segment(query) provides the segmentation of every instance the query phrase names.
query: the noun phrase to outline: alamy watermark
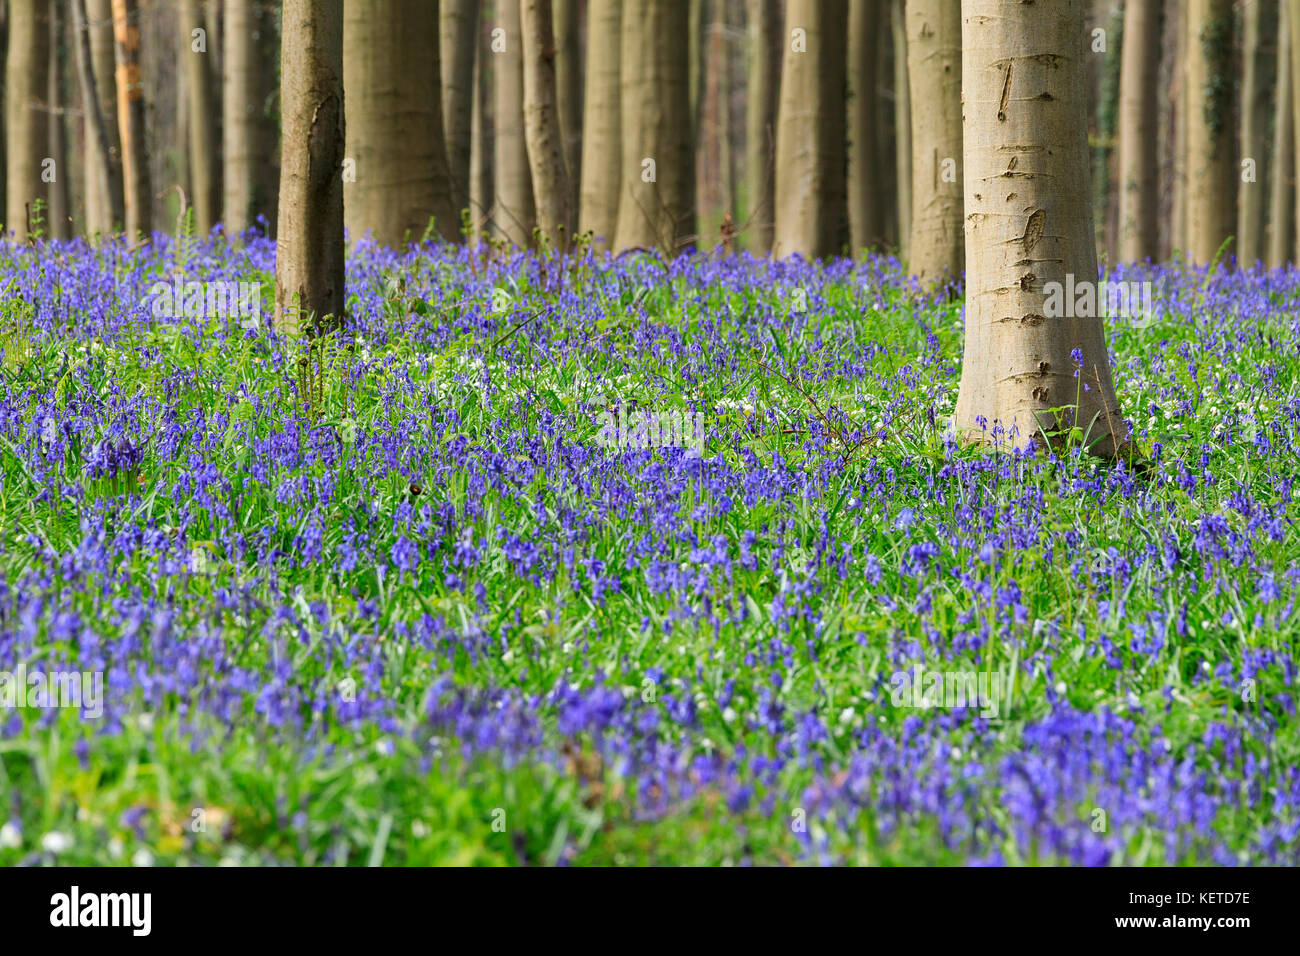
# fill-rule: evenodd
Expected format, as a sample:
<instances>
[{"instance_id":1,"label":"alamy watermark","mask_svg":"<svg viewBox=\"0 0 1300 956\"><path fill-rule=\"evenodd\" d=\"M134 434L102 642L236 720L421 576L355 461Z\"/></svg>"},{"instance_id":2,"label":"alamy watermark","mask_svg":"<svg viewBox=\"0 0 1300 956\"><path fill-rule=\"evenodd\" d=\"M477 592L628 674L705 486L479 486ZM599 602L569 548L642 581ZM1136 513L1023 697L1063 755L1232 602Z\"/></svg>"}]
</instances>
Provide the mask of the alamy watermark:
<instances>
[{"instance_id":1,"label":"alamy watermark","mask_svg":"<svg viewBox=\"0 0 1300 956\"><path fill-rule=\"evenodd\" d=\"M51 912L49 919L50 925L57 928L76 928L80 927L99 928L129 928L136 937L148 936L151 932L151 912L152 894L147 892L113 893L81 892L79 885L72 885L68 893L57 893L50 897Z\"/></svg>"},{"instance_id":2,"label":"alamy watermark","mask_svg":"<svg viewBox=\"0 0 1300 956\"><path fill-rule=\"evenodd\" d=\"M604 407L598 441L603 448L690 448L699 454L703 453L705 440L703 411L692 413L685 409L628 409L627 403L620 403L616 411L609 406Z\"/></svg>"},{"instance_id":3,"label":"alamy watermark","mask_svg":"<svg viewBox=\"0 0 1300 956\"><path fill-rule=\"evenodd\" d=\"M1043 289L1045 294L1044 313L1047 318L1096 318L1119 317L1136 320L1132 323L1139 328L1149 323L1155 316L1153 302L1153 285L1150 281L1116 282L1105 280L1076 282L1073 273L1067 273L1064 284L1054 281L1045 282Z\"/></svg>"},{"instance_id":4,"label":"alamy watermark","mask_svg":"<svg viewBox=\"0 0 1300 956\"><path fill-rule=\"evenodd\" d=\"M894 706L921 709L952 709L979 708L979 717L987 719L998 719L1005 694L1006 675L999 671L929 671L917 663L911 671L896 671L891 677L891 701Z\"/></svg>"},{"instance_id":5,"label":"alamy watermark","mask_svg":"<svg viewBox=\"0 0 1300 956\"><path fill-rule=\"evenodd\" d=\"M179 277L174 277L171 283L158 281L150 288L150 311L155 318L236 318L244 328L258 328L262 312L262 283L230 280L182 282Z\"/></svg>"},{"instance_id":6,"label":"alamy watermark","mask_svg":"<svg viewBox=\"0 0 1300 956\"><path fill-rule=\"evenodd\" d=\"M29 674L25 664L19 664L16 672L0 671L0 708L7 709L31 707L39 709L60 708L76 708L84 711L84 716L90 719L99 719L103 714L103 673L98 671L34 671Z\"/></svg>"}]
</instances>

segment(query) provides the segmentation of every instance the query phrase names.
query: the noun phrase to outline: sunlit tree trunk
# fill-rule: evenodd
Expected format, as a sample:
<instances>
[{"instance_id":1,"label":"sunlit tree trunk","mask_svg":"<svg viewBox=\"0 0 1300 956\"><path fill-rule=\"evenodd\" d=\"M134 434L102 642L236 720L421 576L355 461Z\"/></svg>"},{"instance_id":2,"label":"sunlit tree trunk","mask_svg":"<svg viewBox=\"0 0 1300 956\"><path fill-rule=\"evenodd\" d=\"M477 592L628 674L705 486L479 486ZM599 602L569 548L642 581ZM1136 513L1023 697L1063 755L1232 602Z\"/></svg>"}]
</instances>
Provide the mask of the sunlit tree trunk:
<instances>
[{"instance_id":1,"label":"sunlit tree trunk","mask_svg":"<svg viewBox=\"0 0 1300 956\"><path fill-rule=\"evenodd\" d=\"M912 113L909 60L904 0L890 0L890 17L892 36L891 49L893 53L895 139L895 177L897 200L895 204L898 229L898 249L904 260L909 257L914 207Z\"/></svg>"},{"instance_id":2,"label":"sunlit tree trunk","mask_svg":"<svg viewBox=\"0 0 1300 956\"><path fill-rule=\"evenodd\" d=\"M349 0L344 5L344 77L348 106L346 157L355 163L355 181L345 177L345 222L352 242L370 232L378 243L396 249L423 238L433 220L437 233L454 242L460 234L459 214L454 205L442 124L438 30L438 3L434 0Z\"/></svg>"},{"instance_id":3,"label":"sunlit tree trunk","mask_svg":"<svg viewBox=\"0 0 1300 956\"><path fill-rule=\"evenodd\" d=\"M254 14L255 0L225 0L222 33L224 43L222 101L222 218L226 231L231 234L241 233L251 226L257 213L256 200L259 167L263 153L269 146L261 134L262 89L257 41L258 22Z\"/></svg>"},{"instance_id":4,"label":"sunlit tree trunk","mask_svg":"<svg viewBox=\"0 0 1300 956\"><path fill-rule=\"evenodd\" d=\"M524 67L524 101L525 133L538 223L542 234L554 249L564 252L573 233L568 177L564 157L564 139L560 124L557 104L554 37L552 31L552 0L523 0L521 12Z\"/></svg>"},{"instance_id":5,"label":"sunlit tree trunk","mask_svg":"<svg viewBox=\"0 0 1300 956\"><path fill-rule=\"evenodd\" d=\"M1176 5L1176 61L1173 73L1174 90L1171 96L1174 111L1173 168L1173 192L1170 219L1171 255L1176 252L1185 258L1188 253L1188 238L1187 217L1189 97L1188 92L1188 53L1189 43L1187 10L1185 2Z\"/></svg>"},{"instance_id":6,"label":"sunlit tree trunk","mask_svg":"<svg viewBox=\"0 0 1300 956\"><path fill-rule=\"evenodd\" d=\"M964 268L964 233L961 167L962 152L961 55L961 0L908 0L906 6L907 40L912 108L912 185L913 207L908 258L911 273L926 283L960 278Z\"/></svg>"},{"instance_id":7,"label":"sunlit tree trunk","mask_svg":"<svg viewBox=\"0 0 1300 956\"><path fill-rule=\"evenodd\" d=\"M48 5L42 0L11 0L9 5L8 40L5 68L6 228L19 242L28 238L29 220L35 218L37 200L48 205L49 185L42 177L49 152L49 125L45 104L48 93L50 26Z\"/></svg>"},{"instance_id":8,"label":"sunlit tree trunk","mask_svg":"<svg viewBox=\"0 0 1300 956\"><path fill-rule=\"evenodd\" d=\"M1157 122L1158 77L1160 60L1160 1L1125 3L1120 89L1119 138L1119 258L1123 261L1141 261L1158 256L1158 155L1152 144Z\"/></svg>"},{"instance_id":9,"label":"sunlit tree trunk","mask_svg":"<svg viewBox=\"0 0 1300 956\"><path fill-rule=\"evenodd\" d=\"M84 175L87 184L86 225L88 235L108 234L123 223L121 167L117 118L112 12L110 0L72 0L73 21L82 25L76 31L74 54L77 62L79 86L88 129L85 138ZM96 106L94 112L88 108L92 99Z\"/></svg>"},{"instance_id":10,"label":"sunlit tree trunk","mask_svg":"<svg viewBox=\"0 0 1300 956\"><path fill-rule=\"evenodd\" d=\"M579 230L584 233L591 232L595 249L608 249L612 244L617 221L621 179L620 77L619 55L622 0L590 0L588 8L588 36L582 145Z\"/></svg>"},{"instance_id":11,"label":"sunlit tree trunk","mask_svg":"<svg viewBox=\"0 0 1300 956\"><path fill-rule=\"evenodd\" d=\"M614 249L659 247L668 256L692 241L695 235L694 126L681 120L691 115L689 45L683 41L682 25L690 23L690 0L625 0L621 36L620 110L622 134L620 192Z\"/></svg>"},{"instance_id":12,"label":"sunlit tree trunk","mask_svg":"<svg viewBox=\"0 0 1300 956\"><path fill-rule=\"evenodd\" d=\"M470 205L473 90L479 20L479 0L441 0L440 46L442 107L449 172L452 184L454 206L458 214Z\"/></svg>"},{"instance_id":13,"label":"sunlit tree trunk","mask_svg":"<svg viewBox=\"0 0 1300 956\"><path fill-rule=\"evenodd\" d=\"M1029 4L1011 0L963 0L962 83L964 98L963 153L967 301L962 372L954 424L963 438L989 441L998 437L1024 447L1042 429L1052 436L1071 421L1084 431L1093 452L1111 458L1124 446L1127 432L1113 389L1105 337L1096 304L1073 303L1051 318L1047 283L1097 283L1098 267L1093 228L1086 118L1085 35L1082 0ZM1070 413L1052 412L1070 405Z\"/></svg>"},{"instance_id":14,"label":"sunlit tree trunk","mask_svg":"<svg viewBox=\"0 0 1300 956\"><path fill-rule=\"evenodd\" d=\"M282 17L281 85L280 101L283 131L276 266L276 321L287 332L298 331L312 316L323 327L329 315L341 320L344 306L343 169L345 134L342 8L335 0L285 0Z\"/></svg>"},{"instance_id":15,"label":"sunlit tree trunk","mask_svg":"<svg viewBox=\"0 0 1300 956\"><path fill-rule=\"evenodd\" d=\"M805 257L823 257L838 254L847 237L845 171L845 96L847 44L847 4L842 0L789 0L786 15L776 153L774 256L782 257L797 253Z\"/></svg>"},{"instance_id":16,"label":"sunlit tree trunk","mask_svg":"<svg viewBox=\"0 0 1300 956\"><path fill-rule=\"evenodd\" d=\"M555 66L559 122L563 136L565 165L570 185L569 207L574 211L578 208L579 185L581 180L583 107L582 60L580 45L579 0L553 0L553 19L555 42Z\"/></svg>"},{"instance_id":17,"label":"sunlit tree trunk","mask_svg":"<svg viewBox=\"0 0 1300 956\"><path fill-rule=\"evenodd\" d=\"M708 0L706 21L703 27L704 75L696 156L697 209L702 246L713 247L724 241L722 229L726 216L735 214L730 153L730 50L727 38L726 3L722 0Z\"/></svg>"},{"instance_id":18,"label":"sunlit tree trunk","mask_svg":"<svg viewBox=\"0 0 1300 956\"><path fill-rule=\"evenodd\" d=\"M490 28L490 7L485 7L483 11L484 20L474 37L473 109L471 122L470 207L475 231L481 234L491 219L494 189L493 184L494 149L493 72L491 66L492 60L486 38L486 30Z\"/></svg>"},{"instance_id":19,"label":"sunlit tree trunk","mask_svg":"<svg viewBox=\"0 0 1300 956\"><path fill-rule=\"evenodd\" d=\"M1267 134L1268 114L1271 90L1265 81L1268 69L1267 57L1263 42L1266 0L1253 0L1241 9L1243 35L1242 44L1243 78L1242 82L1240 144L1243 163L1254 168L1241 170L1236 225L1238 258L1243 267L1248 267L1265 258L1264 214L1266 205Z\"/></svg>"},{"instance_id":20,"label":"sunlit tree trunk","mask_svg":"<svg viewBox=\"0 0 1300 956\"><path fill-rule=\"evenodd\" d=\"M122 162L126 236L133 240L140 234L149 235L152 227L152 198L145 134L145 102L140 67L140 45L139 12L137 0L112 0L117 116Z\"/></svg>"},{"instance_id":21,"label":"sunlit tree trunk","mask_svg":"<svg viewBox=\"0 0 1300 956\"><path fill-rule=\"evenodd\" d=\"M1295 150L1293 100L1294 93L1291 75L1290 13L1289 0L1281 0L1278 20L1274 123L1272 144L1273 152L1270 168L1269 268L1279 268L1290 260L1296 220L1293 203L1295 167Z\"/></svg>"},{"instance_id":22,"label":"sunlit tree trunk","mask_svg":"<svg viewBox=\"0 0 1300 956\"><path fill-rule=\"evenodd\" d=\"M88 22L86 0L73 0L71 5L74 25L73 42L80 96L86 124L84 159L86 230L89 236L108 235L122 218L122 201L120 168L117 163L115 99L112 78L112 32L108 0L90 6L102 19ZM107 37L108 58L95 51L97 41L102 47L104 33ZM109 91L106 99L102 93L105 89Z\"/></svg>"},{"instance_id":23,"label":"sunlit tree trunk","mask_svg":"<svg viewBox=\"0 0 1300 956\"><path fill-rule=\"evenodd\" d=\"M1300 160L1296 160L1295 155L1300 152L1300 0L1288 0L1288 16L1292 96L1292 114L1293 151L1292 158L1293 170L1300 173ZM1300 183L1292 190L1294 203L1293 234L1298 247L1300 245ZM1300 249L1297 249L1297 258L1300 258Z\"/></svg>"},{"instance_id":24,"label":"sunlit tree trunk","mask_svg":"<svg viewBox=\"0 0 1300 956\"><path fill-rule=\"evenodd\" d=\"M746 246L759 253L766 253L772 246L774 218L775 144L783 44L782 37L782 8L780 0L746 0L748 64L746 119L746 182L747 208L744 221L747 228Z\"/></svg>"},{"instance_id":25,"label":"sunlit tree trunk","mask_svg":"<svg viewBox=\"0 0 1300 956\"><path fill-rule=\"evenodd\" d=\"M1233 142L1232 108L1234 76L1232 70L1233 19L1232 0L1186 0L1189 23L1187 136L1188 154L1187 219L1189 255L1193 262L1204 264L1210 262L1235 229L1235 205L1238 164Z\"/></svg>"},{"instance_id":26,"label":"sunlit tree trunk","mask_svg":"<svg viewBox=\"0 0 1300 956\"><path fill-rule=\"evenodd\" d=\"M887 12L889 0L849 0L848 68L849 96L847 106L848 150L848 172L847 183L852 251L856 253L865 248L882 246L884 242L883 207L888 198L884 191L878 166L881 154L877 138L877 58L883 14Z\"/></svg>"},{"instance_id":27,"label":"sunlit tree trunk","mask_svg":"<svg viewBox=\"0 0 1300 956\"><path fill-rule=\"evenodd\" d=\"M179 10L181 75L188 95L188 150L192 192L190 199L195 215L195 224L200 234L205 234L215 225L220 207L220 197L217 165L219 161L213 117L213 100L210 90L209 46L210 40L199 0L181 0Z\"/></svg>"},{"instance_id":28,"label":"sunlit tree trunk","mask_svg":"<svg viewBox=\"0 0 1300 956\"><path fill-rule=\"evenodd\" d=\"M50 60L47 72L48 92L46 96L49 152L51 178L47 185L48 191L47 232L52 239L68 239L72 233L67 140L64 123L64 103L61 86L62 34L63 7L57 3L49 6L49 42Z\"/></svg>"},{"instance_id":29,"label":"sunlit tree trunk","mask_svg":"<svg viewBox=\"0 0 1300 956\"><path fill-rule=\"evenodd\" d=\"M495 199L494 220L501 233L517 246L525 247L531 244L536 219L531 177L524 132L523 101L523 68L520 0L498 0L493 26L491 65L495 90L495 158L494 171Z\"/></svg>"}]
</instances>

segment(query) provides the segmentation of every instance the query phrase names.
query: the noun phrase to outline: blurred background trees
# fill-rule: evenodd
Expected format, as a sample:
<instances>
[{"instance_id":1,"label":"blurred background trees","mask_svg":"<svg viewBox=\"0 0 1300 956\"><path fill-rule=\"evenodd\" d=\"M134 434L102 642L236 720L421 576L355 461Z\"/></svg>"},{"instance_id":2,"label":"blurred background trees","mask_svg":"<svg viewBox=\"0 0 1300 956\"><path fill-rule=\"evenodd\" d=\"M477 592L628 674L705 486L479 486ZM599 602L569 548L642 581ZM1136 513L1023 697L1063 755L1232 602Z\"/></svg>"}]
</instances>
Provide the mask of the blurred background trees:
<instances>
[{"instance_id":1,"label":"blurred background trees","mask_svg":"<svg viewBox=\"0 0 1300 956\"><path fill-rule=\"evenodd\" d=\"M657 248L671 254L689 247L825 256L875 250L897 254L922 282L962 271L961 1L939 0L342 0L346 113L343 177L348 234L398 246L432 232L452 242L491 236L528 246L563 222L569 245L586 232L599 249ZM2 0L0 10L4 95L4 229L11 237L146 236L154 228L276 232L284 133L281 54L285 4L263 0ZM1181 255L1202 264L1219 255L1272 265L1294 260L1297 229L1297 0L1089 0L1084 5L1084 111L1096 244L1101 263Z\"/></svg>"}]
</instances>

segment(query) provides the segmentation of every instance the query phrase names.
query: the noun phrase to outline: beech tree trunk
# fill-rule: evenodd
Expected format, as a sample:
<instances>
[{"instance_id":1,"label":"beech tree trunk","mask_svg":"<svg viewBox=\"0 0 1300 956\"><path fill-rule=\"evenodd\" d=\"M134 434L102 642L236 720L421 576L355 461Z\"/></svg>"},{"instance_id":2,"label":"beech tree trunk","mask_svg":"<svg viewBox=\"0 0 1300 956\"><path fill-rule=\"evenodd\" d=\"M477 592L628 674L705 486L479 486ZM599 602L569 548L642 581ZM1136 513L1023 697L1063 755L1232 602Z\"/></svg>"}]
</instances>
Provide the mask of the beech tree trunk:
<instances>
[{"instance_id":1,"label":"beech tree trunk","mask_svg":"<svg viewBox=\"0 0 1300 956\"><path fill-rule=\"evenodd\" d=\"M329 325L327 317L342 318L344 305L343 168L345 132L342 8L335 0L285 0L282 14L281 81L282 150L276 266L276 320L281 329L292 335L314 316L319 326Z\"/></svg>"},{"instance_id":2,"label":"beech tree trunk","mask_svg":"<svg viewBox=\"0 0 1300 956\"><path fill-rule=\"evenodd\" d=\"M1300 152L1300 0L1288 0L1289 5L1288 14L1291 66L1291 87L1293 148L1292 161L1294 171L1300 172L1300 161L1296 161L1295 154ZM1300 247L1300 183L1292 190L1294 203L1293 232L1297 246ZM1300 249L1297 249L1297 258L1300 258Z\"/></svg>"},{"instance_id":3,"label":"beech tree trunk","mask_svg":"<svg viewBox=\"0 0 1300 956\"><path fill-rule=\"evenodd\" d=\"M895 181L897 200L895 204L898 233L897 248L905 261L909 255L914 200L913 167L912 107L911 103L906 20L903 0L890 0L890 17L892 37L890 48L893 54L894 98Z\"/></svg>"},{"instance_id":4,"label":"beech tree trunk","mask_svg":"<svg viewBox=\"0 0 1300 956\"><path fill-rule=\"evenodd\" d=\"M690 0L625 0L621 36L620 110L622 131L621 184L614 248L619 251L636 247L659 247L669 256L693 241L695 234L695 198L693 125L682 121L691 114L689 45L683 41L682 27L690 22Z\"/></svg>"},{"instance_id":5,"label":"beech tree trunk","mask_svg":"<svg viewBox=\"0 0 1300 956\"><path fill-rule=\"evenodd\" d=\"M1188 161L1187 211L1188 247L1192 262L1208 264L1235 230L1235 200L1239 166L1234 148L1232 114L1234 76L1232 69L1233 19L1232 0L1187 0L1190 47L1188 51Z\"/></svg>"},{"instance_id":6,"label":"beech tree trunk","mask_svg":"<svg viewBox=\"0 0 1300 956\"><path fill-rule=\"evenodd\" d=\"M49 184L41 177L46 168L42 162L49 156L49 126L45 103L48 92L50 23L46 0L11 0L9 5L8 44L5 66L6 227L17 241L28 239L30 220L36 217L38 200L47 205L44 215L48 216Z\"/></svg>"},{"instance_id":7,"label":"beech tree trunk","mask_svg":"<svg viewBox=\"0 0 1300 956\"><path fill-rule=\"evenodd\" d=\"M1280 268L1291 259L1296 221L1294 201L1295 151L1293 100L1294 93L1291 72L1291 53L1289 0L1279 2L1278 19L1276 74L1276 92L1273 135L1273 154L1270 168L1269 268Z\"/></svg>"},{"instance_id":8,"label":"beech tree trunk","mask_svg":"<svg viewBox=\"0 0 1300 956\"><path fill-rule=\"evenodd\" d=\"M553 25L555 48L555 68L559 122L563 137L564 159L570 187L569 204L571 211L578 208L582 153L582 64L579 23L579 0L553 0Z\"/></svg>"},{"instance_id":9,"label":"beech tree trunk","mask_svg":"<svg viewBox=\"0 0 1300 956\"><path fill-rule=\"evenodd\" d=\"M451 179L454 205L457 213L470 206L470 170L472 147L472 118L474 74L479 20L479 0L441 0L442 10L440 29L442 107L449 174Z\"/></svg>"},{"instance_id":10,"label":"beech tree trunk","mask_svg":"<svg viewBox=\"0 0 1300 956\"><path fill-rule=\"evenodd\" d=\"M52 162L49 167L50 179L47 185L49 207L46 214L48 236L53 239L66 239L71 237L71 210L67 140L64 124L64 109L66 105L62 97L61 74L63 6L52 3L48 9L49 41L49 62L47 72L46 118L48 125L48 157Z\"/></svg>"},{"instance_id":11,"label":"beech tree trunk","mask_svg":"<svg viewBox=\"0 0 1300 956\"><path fill-rule=\"evenodd\" d=\"M746 114L746 182L747 208L744 221L747 233L746 245L757 253L767 253L772 246L774 223L775 145L783 45L782 34L782 10L780 0L747 0L747 25L749 56Z\"/></svg>"},{"instance_id":12,"label":"beech tree trunk","mask_svg":"<svg viewBox=\"0 0 1300 956\"><path fill-rule=\"evenodd\" d=\"M122 164L125 228L128 239L133 241L142 234L147 237L151 233L153 196L151 190L145 128L145 106L140 67L139 9L137 0L112 0L117 117Z\"/></svg>"},{"instance_id":13,"label":"beech tree trunk","mask_svg":"<svg viewBox=\"0 0 1300 956\"><path fill-rule=\"evenodd\" d=\"M620 74L619 59L622 10L622 0L590 0L588 8L588 36L582 147L579 231L592 234L593 249L608 250L613 243L618 213L621 179Z\"/></svg>"},{"instance_id":14,"label":"beech tree trunk","mask_svg":"<svg viewBox=\"0 0 1300 956\"><path fill-rule=\"evenodd\" d=\"M122 221L122 187L117 144L118 140L112 58L113 54L111 12L108 0L90 0L89 9L85 0L73 0L74 49L80 96L87 128L84 143L84 169L86 205L86 231L89 236L110 234Z\"/></svg>"},{"instance_id":15,"label":"beech tree trunk","mask_svg":"<svg viewBox=\"0 0 1300 956\"><path fill-rule=\"evenodd\" d=\"M849 0L848 67L849 98L847 110L849 171L847 184L852 251L856 253L867 248L881 248L884 244L884 205L887 200L879 172L880 147L877 141L877 52L883 15L890 0Z\"/></svg>"},{"instance_id":16,"label":"beech tree trunk","mask_svg":"<svg viewBox=\"0 0 1300 956\"><path fill-rule=\"evenodd\" d=\"M912 116L912 213L908 260L911 273L923 283L960 279L965 266L962 169L963 141L961 92L962 74L962 37L961 0L908 0L906 7L907 44Z\"/></svg>"},{"instance_id":17,"label":"beech tree trunk","mask_svg":"<svg viewBox=\"0 0 1300 956\"><path fill-rule=\"evenodd\" d=\"M1120 212L1119 260L1132 262L1158 258L1158 155L1152 144L1157 122L1157 100L1160 53L1161 4L1156 0L1125 3L1121 64L1119 134L1119 194Z\"/></svg>"},{"instance_id":18,"label":"beech tree trunk","mask_svg":"<svg viewBox=\"0 0 1300 956\"><path fill-rule=\"evenodd\" d=\"M1186 3L1178 3L1176 16L1176 63L1174 71L1174 90L1170 93L1175 115L1172 207L1170 219L1171 255L1177 254L1184 258L1188 255L1187 197L1188 177L1188 117L1190 102L1188 91L1188 60L1189 36Z\"/></svg>"},{"instance_id":19,"label":"beech tree trunk","mask_svg":"<svg viewBox=\"0 0 1300 956\"><path fill-rule=\"evenodd\" d=\"M554 249L565 252L573 232L570 201L570 190L564 156L564 138L561 130L557 104L554 36L552 32L552 0L523 0L521 25L523 42L525 134L538 222L542 234Z\"/></svg>"},{"instance_id":20,"label":"beech tree trunk","mask_svg":"<svg viewBox=\"0 0 1300 956\"><path fill-rule=\"evenodd\" d=\"M432 224L445 240L455 241L460 233L459 214L454 204L443 131L438 26L439 3L434 0L349 0L344 6L344 79L348 105L346 157L355 163L355 179L344 179L345 224L352 242L369 233L381 245L397 249L422 239Z\"/></svg>"},{"instance_id":21,"label":"beech tree trunk","mask_svg":"<svg viewBox=\"0 0 1300 956\"><path fill-rule=\"evenodd\" d=\"M471 123L470 206L475 232L480 234L491 219L494 189L493 184L494 141L493 128L493 72L490 65L492 61L483 29L475 34L475 67L473 77L473 110Z\"/></svg>"},{"instance_id":22,"label":"beech tree trunk","mask_svg":"<svg viewBox=\"0 0 1300 956\"><path fill-rule=\"evenodd\" d=\"M787 4L776 150L774 257L798 254L808 258L838 255L847 236L845 209L845 105L847 6L844 0L792 0Z\"/></svg>"},{"instance_id":23,"label":"beech tree trunk","mask_svg":"<svg viewBox=\"0 0 1300 956\"><path fill-rule=\"evenodd\" d=\"M258 211L256 199L259 166L263 153L269 146L261 135L262 102L257 37L258 27L254 12L255 0L225 0L223 25L222 148L223 223L228 234L242 233L252 225Z\"/></svg>"},{"instance_id":24,"label":"beech tree trunk","mask_svg":"<svg viewBox=\"0 0 1300 956\"><path fill-rule=\"evenodd\" d=\"M1237 256L1242 267L1250 267L1265 257L1264 214L1266 205L1267 131L1270 90L1265 81L1268 68L1263 42L1265 0L1253 0L1241 9L1243 36L1242 44L1243 78L1242 82L1240 147L1244 164L1253 165L1254 169L1243 169L1239 177L1240 191L1237 212Z\"/></svg>"},{"instance_id":25,"label":"beech tree trunk","mask_svg":"<svg viewBox=\"0 0 1300 956\"><path fill-rule=\"evenodd\" d=\"M1102 321L1086 303L1069 303L1060 317L1048 317L1048 283L1090 283L1095 288L1099 274L1093 228L1086 109L1084 10L1082 0L1029 4L1013 0L963 0L962 62L965 241L967 255L965 340L962 372L954 425L964 439L1010 442L1022 448L1042 430L1052 436L1073 423L1083 430L1093 453L1110 458L1125 451L1127 431L1114 393ZM1082 352L1077 364L1071 352Z\"/></svg>"},{"instance_id":26,"label":"beech tree trunk","mask_svg":"<svg viewBox=\"0 0 1300 956\"><path fill-rule=\"evenodd\" d=\"M536 217L524 130L523 101L523 67L520 0L498 0L491 50L495 89L495 153L494 180L496 201L494 219L498 229L509 241L520 247L531 246Z\"/></svg>"},{"instance_id":27,"label":"beech tree trunk","mask_svg":"<svg viewBox=\"0 0 1300 956\"><path fill-rule=\"evenodd\" d=\"M729 240L722 235L726 216L735 214L730 151L730 53L724 0L711 0L706 5L706 20L702 29L704 65L702 97L699 106L699 126L696 153L696 201L698 226L701 232L701 247L713 248Z\"/></svg>"},{"instance_id":28,"label":"beech tree trunk","mask_svg":"<svg viewBox=\"0 0 1300 956\"><path fill-rule=\"evenodd\" d=\"M189 198L194 211L198 234L207 234L215 225L220 205L220 196L217 169L218 157L213 119L213 103L210 91L209 37L198 0L181 0L179 11L181 74L188 96L188 149L192 194ZM204 31L196 37L193 31Z\"/></svg>"}]
</instances>

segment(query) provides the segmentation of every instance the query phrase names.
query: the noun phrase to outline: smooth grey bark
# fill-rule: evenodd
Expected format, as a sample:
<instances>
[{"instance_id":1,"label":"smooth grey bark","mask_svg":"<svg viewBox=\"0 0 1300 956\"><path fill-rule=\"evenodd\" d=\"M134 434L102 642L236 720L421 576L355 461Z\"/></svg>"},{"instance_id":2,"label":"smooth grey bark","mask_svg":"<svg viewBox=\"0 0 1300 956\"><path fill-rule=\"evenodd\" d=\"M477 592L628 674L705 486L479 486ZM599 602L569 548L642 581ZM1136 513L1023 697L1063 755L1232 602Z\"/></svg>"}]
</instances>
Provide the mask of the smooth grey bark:
<instances>
[{"instance_id":1,"label":"smooth grey bark","mask_svg":"<svg viewBox=\"0 0 1300 956\"><path fill-rule=\"evenodd\" d=\"M962 45L961 0L909 0L906 6L907 47L912 108L912 213L908 260L911 273L924 283L959 279L964 269L963 187L961 173L962 145Z\"/></svg>"},{"instance_id":2,"label":"smooth grey bark","mask_svg":"<svg viewBox=\"0 0 1300 956\"><path fill-rule=\"evenodd\" d=\"M1086 119L1085 32L1082 0L1027 4L1012 0L963 0L962 67L965 234L967 296L962 370L954 426L965 440L1011 442L1022 448L1044 431L1054 438L1071 424L1084 431L1093 453L1110 459L1126 453L1127 432L1113 388L1103 327L1095 306L1074 302L1052 317L1047 283L1098 283Z\"/></svg>"},{"instance_id":3,"label":"smooth grey bark","mask_svg":"<svg viewBox=\"0 0 1300 956\"><path fill-rule=\"evenodd\" d=\"M282 18L281 69L281 110L283 131L276 266L276 322L284 332L294 334L313 318L318 327L327 325L327 316L342 320L344 307L343 164L345 136L342 9L335 0L285 0Z\"/></svg>"},{"instance_id":4,"label":"smooth grey bark","mask_svg":"<svg viewBox=\"0 0 1300 956\"><path fill-rule=\"evenodd\" d=\"M1131 262L1158 258L1158 156L1152 141L1157 122L1157 103L1160 44L1161 5L1159 0L1131 2L1125 4L1121 62L1119 128L1119 260Z\"/></svg>"},{"instance_id":5,"label":"smooth grey bark","mask_svg":"<svg viewBox=\"0 0 1300 956\"><path fill-rule=\"evenodd\" d=\"M590 0L588 8L588 55L586 68L579 209L579 231L592 234L593 248L606 251L612 246L617 222L621 181L620 67L619 60L622 12L622 0Z\"/></svg>"}]
</instances>

